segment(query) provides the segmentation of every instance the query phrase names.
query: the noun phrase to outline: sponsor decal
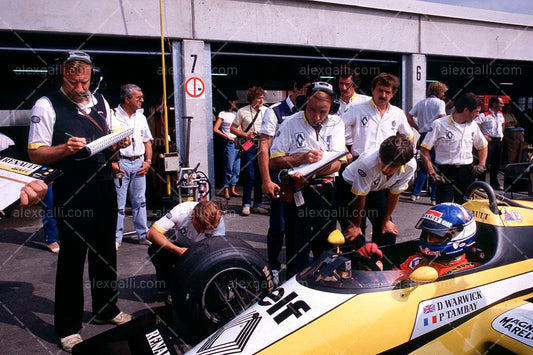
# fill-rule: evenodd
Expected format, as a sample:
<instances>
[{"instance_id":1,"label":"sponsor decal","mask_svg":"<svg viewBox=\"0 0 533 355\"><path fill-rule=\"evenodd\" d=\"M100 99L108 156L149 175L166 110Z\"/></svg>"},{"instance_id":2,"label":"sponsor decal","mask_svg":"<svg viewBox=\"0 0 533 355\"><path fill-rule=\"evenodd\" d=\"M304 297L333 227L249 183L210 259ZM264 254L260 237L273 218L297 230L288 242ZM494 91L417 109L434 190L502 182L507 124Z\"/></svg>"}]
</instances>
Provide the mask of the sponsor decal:
<instances>
[{"instance_id":1,"label":"sponsor decal","mask_svg":"<svg viewBox=\"0 0 533 355\"><path fill-rule=\"evenodd\" d=\"M367 116L362 116L361 121L361 125L362 127L366 127L368 126L368 122L369 120Z\"/></svg>"},{"instance_id":2,"label":"sponsor decal","mask_svg":"<svg viewBox=\"0 0 533 355\"><path fill-rule=\"evenodd\" d=\"M280 287L276 288L268 295L264 297L244 313L240 315L211 336L194 347L191 352L206 355L236 354L240 353L247 354L254 354L294 332L353 297L353 294L345 294L329 293L310 289L298 283L294 277Z\"/></svg>"},{"instance_id":3,"label":"sponsor decal","mask_svg":"<svg viewBox=\"0 0 533 355\"><path fill-rule=\"evenodd\" d=\"M160 330L156 330L145 335L151 350L153 354L170 354L169 350L166 345L164 340L159 331Z\"/></svg>"},{"instance_id":4,"label":"sponsor decal","mask_svg":"<svg viewBox=\"0 0 533 355\"><path fill-rule=\"evenodd\" d=\"M305 137L304 133L300 132L296 132L298 133L295 133L295 141L298 148L300 148L304 147L305 141Z\"/></svg>"},{"instance_id":5,"label":"sponsor decal","mask_svg":"<svg viewBox=\"0 0 533 355\"><path fill-rule=\"evenodd\" d=\"M367 177L367 176L366 172L361 169L358 169L358 174L362 177Z\"/></svg>"},{"instance_id":6,"label":"sponsor decal","mask_svg":"<svg viewBox=\"0 0 533 355\"><path fill-rule=\"evenodd\" d=\"M394 119L391 124L392 124L392 128L396 128L397 123Z\"/></svg>"},{"instance_id":7,"label":"sponsor decal","mask_svg":"<svg viewBox=\"0 0 533 355\"><path fill-rule=\"evenodd\" d=\"M504 221L509 221L522 222L522 217L520 213L518 211L514 210L508 211L505 209L503 209L504 219Z\"/></svg>"},{"instance_id":8,"label":"sponsor decal","mask_svg":"<svg viewBox=\"0 0 533 355\"><path fill-rule=\"evenodd\" d=\"M255 329L258 325L262 318L258 312L251 312L229 323L212 335L198 350L198 354L222 354L239 353L243 351L250 339Z\"/></svg>"},{"instance_id":9,"label":"sponsor decal","mask_svg":"<svg viewBox=\"0 0 533 355\"><path fill-rule=\"evenodd\" d=\"M452 227L452 223L448 221L446 221L441 218L442 214L443 213L436 211L432 210L428 210L424 215L423 218L429 220L433 221L447 227L447 228L451 228Z\"/></svg>"},{"instance_id":10,"label":"sponsor decal","mask_svg":"<svg viewBox=\"0 0 533 355\"><path fill-rule=\"evenodd\" d=\"M185 235L187 234L188 229L185 227L183 227L179 229L180 234Z\"/></svg>"},{"instance_id":11,"label":"sponsor decal","mask_svg":"<svg viewBox=\"0 0 533 355\"><path fill-rule=\"evenodd\" d=\"M418 265L422 259L422 257L416 257L409 261L409 268L412 270L414 270ZM432 252L429 249L425 248L420 250L427 255ZM440 252L439 253L440 255Z\"/></svg>"},{"instance_id":12,"label":"sponsor decal","mask_svg":"<svg viewBox=\"0 0 533 355\"><path fill-rule=\"evenodd\" d=\"M483 220L487 220L489 214L484 212L472 210L471 212L475 218L478 218Z\"/></svg>"},{"instance_id":13,"label":"sponsor decal","mask_svg":"<svg viewBox=\"0 0 533 355\"><path fill-rule=\"evenodd\" d=\"M498 317L491 323L494 330L531 347L533 347L533 303L528 303L504 313Z\"/></svg>"},{"instance_id":14,"label":"sponsor decal","mask_svg":"<svg viewBox=\"0 0 533 355\"><path fill-rule=\"evenodd\" d=\"M447 131L446 136L450 141L452 139L454 135L453 132L449 131Z\"/></svg>"},{"instance_id":15,"label":"sponsor decal","mask_svg":"<svg viewBox=\"0 0 533 355\"><path fill-rule=\"evenodd\" d=\"M425 213L428 215L431 215L437 217L442 217L442 213L434 210L432 210L431 209Z\"/></svg>"},{"instance_id":16,"label":"sponsor decal","mask_svg":"<svg viewBox=\"0 0 533 355\"><path fill-rule=\"evenodd\" d=\"M376 186L380 183L381 179L379 176L377 179L373 181L373 184Z\"/></svg>"},{"instance_id":17,"label":"sponsor decal","mask_svg":"<svg viewBox=\"0 0 533 355\"><path fill-rule=\"evenodd\" d=\"M40 118L39 116L31 116L31 122L34 123L39 123L41 119Z\"/></svg>"},{"instance_id":18,"label":"sponsor decal","mask_svg":"<svg viewBox=\"0 0 533 355\"><path fill-rule=\"evenodd\" d=\"M168 213L164 216L168 219L172 219L172 214L170 213Z\"/></svg>"},{"instance_id":19,"label":"sponsor decal","mask_svg":"<svg viewBox=\"0 0 533 355\"><path fill-rule=\"evenodd\" d=\"M272 316L276 323L279 324L288 319L289 317L294 316L298 318L311 309L305 301L299 300L295 300L298 296L297 292L292 292L284 298L285 289L279 287L270 294L257 303L262 306L272 306L267 309L267 313Z\"/></svg>"}]
</instances>

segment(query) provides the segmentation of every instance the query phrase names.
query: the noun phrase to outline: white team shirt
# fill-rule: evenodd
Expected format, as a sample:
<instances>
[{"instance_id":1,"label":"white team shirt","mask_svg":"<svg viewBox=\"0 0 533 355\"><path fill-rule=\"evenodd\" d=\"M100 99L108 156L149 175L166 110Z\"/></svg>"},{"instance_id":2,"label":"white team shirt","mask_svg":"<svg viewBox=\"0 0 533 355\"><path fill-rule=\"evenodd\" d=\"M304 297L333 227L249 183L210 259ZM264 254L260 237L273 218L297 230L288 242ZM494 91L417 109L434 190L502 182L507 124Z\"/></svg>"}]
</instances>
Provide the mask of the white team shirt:
<instances>
[{"instance_id":1,"label":"white team shirt","mask_svg":"<svg viewBox=\"0 0 533 355\"><path fill-rule=\"evenodd\" d=\"M223 133L232 138L233 138L237 137L232 133L230 132L230 128L235 119L236 115L234 112L222 111L218 114L218 119L222 120L220 127L220 129Z\"/></svg>"},{"instance_id":2,"label":"white team shirt","mask_svg":"<svg viewBox=\"0 0 533 355\"><path fill-rule=\"evenodd\" d=\"M53 130L56 119L56 115L52 105L48 97L44 96L37 100L32 109L30 126L28 140L28 149L36 149L42 146L52 146ZM77 104L78 110L78 114L85 117L82 112L89 114L92 107L98 103L96 96L91 95L88 105ZM109 105L105 99L103 99L106 111L106 122L109 127L110 123L111 111Z\"/></svg>"},{"instance_id":3,"label":"white team shirt","mask_svg":"<svg viewBox=\"0 0 533 355\"><path fill-rule=\"evenodd\" d=\"M353 138L353 143L351 153L356 157L368 150L379 149L380 144L387 138L394 135L398 132L403 134L411 140L414 134L403 111L399 108L389 104L382 118L372 99L366 102L350 106L347 111L343 114L343 120L346 126L346 131L350 130Z\"/></svg>"},{"instance_id":4,"label":"white team shirt","mask_svg":"<svg viewBox=\"0 0 533 355\"><path fill-rule=\"evenodd\" d=\"M416 160L413 158L398 171L389 178L381 172L379 149L365 152L356 160L347 166L342 175L344 180L352 185L352 193L359 196L366 196L369 192L387 189L394 194L399 194L407 189L409 182L414 175L417 167Z\"/></svg>"},{"instance_id":5,"label":"white team shirt","mask_svg":"<svg viewBox=\"0 0 533 355\"><path fill-rule=\"evenodd\" d=\"M253 120L257 112L249 105L243 107L238 110L233 124L237 126L241 126L241 130L245 131ZM259 109L259 113L254 123L247 132L259 132L265 112L268 108L262 105Z\"/></svg>"},{"instance_id":6,"label":"white team shirt","mask_svg":"<svg viewBox=\"0 0 533 355\"><path fill-rule=\"evenodd\" d=\"M225 226L223 217L221 216L220 222L218 226L215 230L207 231L203 233L198 233L194 227L192 221L192 212L194 208L199 202L184 202L174 207L170 212L153 224L153 227L160 232L164 234L170 229L174 228L178 234L194 242L197 242L202 240L209 236L221 236L225 235Z\"/></svg>"},{"instance_id":7,"label":"white team shirt","mask_svg":"<svg viewBox=\"0 0 533 355\"><path fill-rule=\"evenodd\" d=\"M142 156L145 152L145 147L144 143L153 140L146 118L143 113L145 111L142 109L137 110L130 118L121 106L120 104L113 110L112 123L112 129L114 130L120 127L124 129L130 128L134 128L133 136L131 136L131 143L128 147L120 149L120 155L128 157L137 156Z\"/></svg>"},{"instance_id":8,"label":"white team shirt","mask_svg":"<svg viewBox=\"0 0 533 355\"><path fill-rule=\"evenodd\" d=\"M416 117L418 129L420 133L427 133L431 128L431 123L442 115L446 115L445 106L445 102L435 96L431 96L427 98L418 102L411 110L409 114Z\"/></svg>"},{"instance_id":9,"label":"white team shirt","mask_svg":"<svg viewBox=\"0 0 533 355\"><path fill-rule=\"evenodd\" d=\"M268 108L265 112L259 134L264 134L269 136L274 137L279 127L279 125L277 117L273 110L273 108L281 104L281 101ZM294 106L291 100L289 95L285 101L291 110ZM292 115L290 116L282 116L283 121L284 120Z\"/></svg>"},{"instance_id":10,"label":"white team shirt","mask_svg":"<svg viewBox=\"0 0 533 355\"><path fill-rule=\"evenodd\" d=\"M341 98L340 102L340 106L338 114L342 119L343 115L349 107L353 105L370 101L373 97L361 94L354 93L347 104ZM350 130L346 129L347 125L345 120L343 119L345 126L345 137L346 145L352 145L353 143L351 132Z\"/></svg>"},{"instance_id":11,"label":"white team shirt","mask_svg":"<svg viewBox=\"0 0 533 355\"><path fill-rule=\"evenodd\" d=\"M340 117L333 115L329 115L324 121L318 134L312 126L307 121L304 111L300 111L286 119L280 126L273 140L270 157L273 158L301 153L306 153L312 150L317 150L339 152L345 152L344 125ZM335 173L328 176L336 176L339 174Z\"/></svg>"},{"instance_id":12,"label":"white team shirt","mask_svg":"<svg viewBox=\"0 0 533 355\"><path fill-rule=\"evenodd\" d=\"M489 111L482 113L474 120L478 123L483 134L492 137L497 137L501 138L504 136L503 131L503 126L502 126L505 121L505 119L501 111L495 112L491 108Z\"/></svg>"},{"instance_id":13,"label":"white team shirt","mask_svg":"<svg viewBox=\"0 0 533 355\"><path fill-rule=\"evenodd\" d=\"M441 118L433 122L432 128L427 134L421 146L429 150L435 148L436 163L442 165L467 165L473 163L472 146L479 150L486 147L488 143L478 126L475 122L459 124L453 120L452 115Z\"/></svg>"}]
</instances>

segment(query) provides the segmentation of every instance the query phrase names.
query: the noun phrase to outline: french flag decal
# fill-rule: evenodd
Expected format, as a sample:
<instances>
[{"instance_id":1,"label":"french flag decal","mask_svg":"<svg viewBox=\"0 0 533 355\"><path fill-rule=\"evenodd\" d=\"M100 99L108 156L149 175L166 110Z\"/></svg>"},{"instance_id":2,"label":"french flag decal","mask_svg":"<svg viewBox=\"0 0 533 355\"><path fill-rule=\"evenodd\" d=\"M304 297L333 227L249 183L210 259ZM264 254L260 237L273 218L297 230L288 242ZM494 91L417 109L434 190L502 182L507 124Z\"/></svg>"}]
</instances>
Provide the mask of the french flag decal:
<instances>
[{"instance_id":1,"label":"french flag decal","mask_svg":"<svg viewBox=\"0 0 533 355\"><path fill-rule=\"evenodd\" d=\"M424 318L424 326L428 326L428 325L437 323L437 317L436 315L428 318Z\"/></svg>"}]
</instances>

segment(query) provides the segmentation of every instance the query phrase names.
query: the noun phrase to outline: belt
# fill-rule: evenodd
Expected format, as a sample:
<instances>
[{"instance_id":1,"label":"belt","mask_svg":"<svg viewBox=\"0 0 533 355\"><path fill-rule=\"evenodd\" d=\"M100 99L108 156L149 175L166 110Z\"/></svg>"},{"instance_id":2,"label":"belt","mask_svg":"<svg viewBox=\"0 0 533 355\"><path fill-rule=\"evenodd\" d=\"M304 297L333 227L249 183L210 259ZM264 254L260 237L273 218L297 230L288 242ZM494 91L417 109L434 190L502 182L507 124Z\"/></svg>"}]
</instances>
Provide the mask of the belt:
<instances>
[{"instance_id":1,"label":"belt","mask_svg":"<svg viewBox=\"0 0 533 355\"><path fill-rule=\"evenodd\" d=\"M127 160L134 161L142 157L142 155L132 156L131 157L123 156L121 154L121 159L125 159Z\"/></svg>"}]
</instances>

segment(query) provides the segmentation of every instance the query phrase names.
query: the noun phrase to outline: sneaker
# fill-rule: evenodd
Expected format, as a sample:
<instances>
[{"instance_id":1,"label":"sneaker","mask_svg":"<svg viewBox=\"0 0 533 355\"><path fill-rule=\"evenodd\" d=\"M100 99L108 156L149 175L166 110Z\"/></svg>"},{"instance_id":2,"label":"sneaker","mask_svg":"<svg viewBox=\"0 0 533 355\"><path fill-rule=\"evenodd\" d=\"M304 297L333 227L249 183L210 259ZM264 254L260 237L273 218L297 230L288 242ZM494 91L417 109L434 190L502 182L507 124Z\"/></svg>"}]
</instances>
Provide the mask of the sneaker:
<instances>
[{"instance_id":1,"label":"sneaker","mask_svg":"<svg viewBox=\"0 0 533 355\"><path fill-rule=\"evenodd\" d=\"M246 206L242 208L242 213L240 213L244 216L249 216L250 214L250 207Z\"/></svg>"},{"instance_id":2,"label":"sneaker","mask_svg":"<svg viewBox=\"0 0 533 355\"><path fill-rule=\"evenodd\" d=\"M410 198L411 201L415 201L419 199L421 197L416 195L411 195Z\"/></svg>"},{"instance_id":3,"label":"sneaker","mask_svg":"<svg viewBox=\"0 0 533 355\"><path fill-rule=\"evenodd\" d=\"M272 270L272 275L274 286L278 286L279 284L279 270Z\"/></svg>"},{"instance_id":4,"label":"sneaker","mask_svg":"<svg viewBox=\"0 0 533 355\"><path fill-rule=\"evenodd\" d=\"M253 210L254 213L263 214L268 214L269 212L269 210L265 208L264 208L261 206L257 207L254 207Z\"/></svg>"},{"instance_id":5,"label":"sneaker","mask_svg":"<svg viewBox=\"0 0 533 355\"><path fill-rule=\"evenodd\" d=\"M146 240L140 240L138 243L138 244L143 245L151 246L149 245L153 244L148 240L144 239Z\"/></svg>"},{"instance_id":6,"label":"sneaker","mask_svg":"<svg viewBox=\"0 0 533 355\"><path fill-rule=\"evenodd\" d=\"M116 251L118 251L118 250L121 245L121 243L115 242Z\"/></svg>"},{"instance_id":7,"label":"sneaker","mask_svg":"<svg viewBox=\"0 0 533 355\"><path fill-rule=\"evenodd\" d=\"M132 316L129 314L122 312L121 311L118 315L111 319L107 320L98 319L94 319L94 323L97 324L108 324L121 325L126 323L132 320Z\"/></svg>"},{"instance_id":8,"label":"sneaker","mask_svg":"<svg viewBox=\"0 0 533 355\"><path fill-rule=\"evenodd\" d=\"M71 353L74 346L77 344L81 343L83 340L80 335L76 333L62 338L60 338L61 346L64 351Z\"/></svg>"},{"instance_id":9,"label":"sneaker","mask_svg":"<svg viewBox=\"0 0 533 355\"><path fill-rule=\"evenodd\" d=\"M435 200L431 200L431 204L432 206L436 206L436 201Z\"/></svg>"}]
</instances>

